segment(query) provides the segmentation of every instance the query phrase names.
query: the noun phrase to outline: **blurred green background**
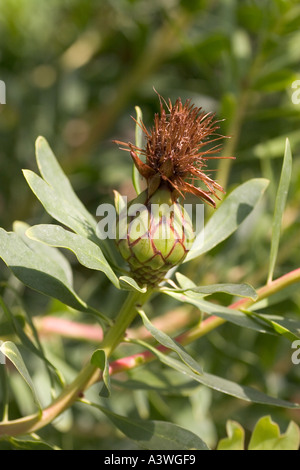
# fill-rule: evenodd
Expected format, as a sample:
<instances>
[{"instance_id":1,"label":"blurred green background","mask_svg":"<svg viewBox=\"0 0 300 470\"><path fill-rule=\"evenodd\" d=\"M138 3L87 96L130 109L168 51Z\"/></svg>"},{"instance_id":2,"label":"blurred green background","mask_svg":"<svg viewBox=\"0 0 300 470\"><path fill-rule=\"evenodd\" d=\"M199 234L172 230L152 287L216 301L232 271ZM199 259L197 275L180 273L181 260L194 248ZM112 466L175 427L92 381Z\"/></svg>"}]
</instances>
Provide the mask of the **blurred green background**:
<instances>
[{"instance_id":1,"label":"blurred green background","mask_svg":"<svg viewBox=\"0 0 300 470\"><path fill-rule=\"evenodd\" d=\"M180 96L217 115L223 133L232 137L225 141L223 155L235 155L236 161L225 160L215 166L215 175L228 191L252 177L270 178L270 186L259 208L234 236L201 260L187 265L182 271L200 283L247 281L257 288L266 282L270 245L272 217L286 139L290 139L294 159L292 179L283 223L276 277L300 266L299 234L300 160L300 108L293 83L300 78L300 6L298 0L49 0L4 0L0 6L0 79L6 83L6 105L0 105L0 226L10 231L14 220L24 220L31 224L49 222L49 218L31 192L22 175L22 168L36 169L33 144L39 135L46 137L75 190L93 215L101 202L111 202L113 188L133 198L130 156L112 143L113 139L134 141L134 106L141 106L146 127L150 127L159 103L154 88L164 97L174 101ZM291 367L289 346L276 338L263 337L226 325L194 346L194 353L205 358L207 370L245 382L266 381L269 393L283 393L285 398L299 398L300 368ZM172 404L153 394L146 408L144 395L137 395L137 407L142 413L162 419L171 419L191 429L205 438L206 431L211 442L225 434L224 425L227 418L234 417L250 427L266 411L254 406L250 407L198 387L185 406L182 397L174 398ZM87 419L85 443L81 429L73 428L75 436L56 438L67 441L66 447L87 446L123 445L111 428L90 427ZM107 308L113 310L106 283L102 286L90 275L85 294L100 297ZM299 294L295 290L290 297L272 309L299 317ZM119 412L136 415L126 394ZM41 301L36 307L34 297L28 294L27 307L41 314ZM155 305L157 314L170 308L169 300ZM77 284L84 291L84 275L79 267L77 271ZM291 415L276 409L275 416L284 423ZM9 273L1 262L0 279L6 279ZM293 418L300 422L300 415L295 412Z\"/></svg>"}]
</instances>

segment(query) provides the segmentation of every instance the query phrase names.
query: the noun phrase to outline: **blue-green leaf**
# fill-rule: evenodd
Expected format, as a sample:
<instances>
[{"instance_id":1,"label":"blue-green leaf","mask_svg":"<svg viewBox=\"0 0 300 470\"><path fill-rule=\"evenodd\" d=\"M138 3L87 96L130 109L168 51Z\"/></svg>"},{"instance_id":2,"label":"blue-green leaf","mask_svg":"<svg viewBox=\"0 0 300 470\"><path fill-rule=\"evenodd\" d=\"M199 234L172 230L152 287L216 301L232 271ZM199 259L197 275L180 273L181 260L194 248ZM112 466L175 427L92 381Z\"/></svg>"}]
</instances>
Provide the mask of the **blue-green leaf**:
<instances>
[{"instance_id":1,"label":"blue-green leaf","mask_svg":"<svg viewBox=\"0 0 300 470\"><path fill-rule=\"evenodd\" d=\"M36 251L34 244L39 245L41 244L32 240L30 247L15 233L6 231L0 227L0 256L16 277L27 286L46 295L57 299L69 306L80 311L84 311L95 314L101 319L109 323L112 323L107 317L100 312L89 306L76 294L68 279L64 270L54 259L41 253L40 246L36 246Z\"/></svg>"},{"instance_id":2,"label":"blue-green leaf","mask_svg":"<svg viewBox=\"0 0 300 470\"><path fill-rule=\"evenodd\" d=\"M62 450L57 446L49 443L41 439L36 435L31 435L29 436L16 438L11 436L3 438L11 445L12 449L31 450Z\"/></svg>"},{"instance_id":3,"label":"blue-green leaf","mask_svg":"<svg viewBox=\"0 0 300 470\"><path fill-rule=\"evenodd\" d=\"M181 287L179 288L168 288L164 287L160 289L163 292L175 292L179 293L188 291L193 292L200 294L204 296L211 295L215 293L226 293L231 295L238 296L245 298L250 298L254 300L257 298L257 294L254 288L248 284L245 283L241 284L234 284L230 283L220 284L214 284L206 286L197 286L189 279L184 276L180 273L176 273L176 277Z\"/></svg>"},{"instance_id":4,"label":"blue-green leaf","mask_svg":"<svg viewBox=\"0 0 300 470\"><path fill-rule=\"evenodd\" d=\"M252 179L244 183L231 192L214 213L204 228L204 238L202 233L198 234L194 243L184 262L189 261L207 252L229 237L250 214L258 204L269 183L268 180L260 178L261 179ZM201 245L200 241L203 239L205 240Z\"/></svg>"},{"instance_id":5,"label":"blue-green leaf","mask_svg":"<svg viewBox=\"0 0 300 470\"><path fill-rule=\"evenodd\" d=\"M200 311L223 318L225 320L244 328L248 328L263 333L282 335L291 341L298 338L300 333L300 322L293 319L289 319L273 315L265 315L248 310L237 310L210 302L204 299L204 295L191 291L186 291L183 293L163 289L162 292L180 301L196 306Z\"/></svg>"},{"instance_id":6,"label":"blue-green leaf","mask_svg":"<svg viewBox=\"0 0 300 470\"><path fill-rule=\"evenodd\" d=\"M182 362L177 360L170 356L163 353L146 342L139 340L132 340L132 342L140 345L149 350L164 364L182 373L196 381L210 388L246 401L256 403L289 408L300 408L300 404L290 402L273 397L253 388L239 384L215 375L204 372L201 374L196 374Z\"/></svg>"},{"instance_id":7,"label":"blue-green leaf","mask_svg":"<svg viewBox=\"0 0 300 470\"><path fill-rule=\"evenodd\" d=\"M126 210L127 202L127 201L126 197L122 196L117 190L114 190L114 201L117 214L123 213L121 212L125 210Z\"/></svg>"},{"instance_id":8,"label":"blue-green leaf","mask_svg":"<svg viewBox=\"0 0 300 470\"><path fill-rule=\"evenodd\" d=\"M180 302L187 303L196 306L200 311L211 315L215 315L224 319L241 327L248 328L264 333L274 333L274 331L266 322L262 321L261 322L253 316L248 315L238 310L233 309L204 300L203 295L195 292L189 291L182 293L173 292L170 290L163 290L162 292L172 297Z\"/></svg>"},{"instance_id":9,"label":"blue-green leaf","mask_svg":"<svg viewBox=\"0 0 300 470\"><path fill-rule=\"evenodd\" d=\"M63 227L56 225L42 224L44 225L37 225L30 228L26 231L26 235L30 238L41 242L49 246L65 248L71 250L76 256L80 263L90 269L98 270L104 273L113 284L117 287L119 287L119 283L118 279L103 255L102 251L98 245L82 236L64 229Z\"/></svg>"},{"instance_id":10,"label":"blue-green leaf","mask_svg":"<svg viewBox=\"0 0 300 470\"><path fill-rule=\"evenodd\" d=\"M33 192L41 202L47 212L55 219L79 234L92 240L103 248L105 254L113 264L114 258L107 240L100 240L97 235L97 223L93 216L90 214L76 195L68 179L62 170L47 142L43 137L39 137L36 142L36 157L38 166L43 178L28 170L23 170L24 175Z\"/></svg>"},{"instance_id":11,"label":"blue-green leaf","mask_svg":"<svg viewBox=\"0 0 300 470\"><path fill-rule=\"evenodd\" d=\"M120 285L123 289L128 290L139 291L137 292L145 293L147 290L146 286L141 288L133 278L129 276L120 276L119 281L120 281Z\"/></svg>"},{"instance_id":12,"label":"blue-green leaf","mask_svg":"<svg viewBox=\"0 0 300 470\"><path fill-rule=\"evenodd\" d=\"M27 368L19 351L17 347L14 343L10 341L5 341L0 346L0 352L10 360L14 365L25 381L29 387L33 396L35 402L41 411L41 406L36 393L34 385L30 376Z\"/></svg>"},{"instance_id":13,"label":"blue-green leaf","mask_svg":"<svg viewBox=\"0 0 300 470\"><path fill-rule=\"evenodd\" d=\"M87 238L96 239L96 221L93 227L89 222L89 221L81 211L59 195L56 190L50 186L39 176L30 170L23 170L23 173L29 185L33 192L40 201L48 213L55 219L71 229L75 232Z\"/></svg>"},{"instance_id":14,"label":"blue-green leaf","mask_svg":"<svg viewBox=\"0 0 300 470\"><path fill-rule=\"evenodd\" d=\"M45 363L49 371L53 372L58 379L58 380L61 385L64 385L65 382L62 375L58 369L46 358L43 349L40 347L36 347L32 340L27 335L24 330L24 326L20 323L20 319L15 316L8 307L0 295L0 305L6 317L12 326L13 331L20 339L24 347L28 348L32 352L42 359Z\"/></svg>"},{"instance_id":15,"label":"blue-green leaf","mask_svg":"<svg viewBox=\"0 0 300 470\"><path fill-rule=\"evenodd\" d=\"M98 409L107 416L107 417L118 429L130 439L137 443L141 448L151 450L210 450L202 439L190 431L170 422L149 420L140 420L129 418L119 415L100 405L84 400L83 402Z\"/></svg>"},{"instance_id":16,"label":"blue-green leaf","mask_svg":"<svg viewBox=\"0 0 300 470\"><path fill-rule=\"evenodd\" d=\"M109 365L108 361L107 356L104 350L100 349L97 349L93 354L91 358L91 364L95 365L97 367L102 371L102 375L103 385L100 391L100 396L107 398L110 396L111 392L110 380L109 371Z\"/></svg>"},{"instance_id":17,"label":"blue-green leaf","mask_svg":"<svg viewBox=\"0 0 300 470\"><path fill-rule=\"evenodd\" d=\"M94 219L84 206L74 191L69 181L58 162L49 145L45 138L40 136L36 141L36 158L39 170L43 178L48 185L53 188L58 197L62 201L67 201L71 207L75 208L82 216L82 218L88 222L90 226L94 228L96 223Z\"/></svg>"},{"instance_id":18,"label":"blue-green leaf","mask_svg":"<svg viewBox=\"0 0 300 470\"><path fill-rule=\"evenodd\" d=\"M198 362L193 359L181 345L172 339L165 333L154 326L149 320L146 315L144 311L138 309L138 312L141 317L145 327L158 342L165 347L177 353L177 354L187 367L189 367L194 373L199 374L203 374L202 368Z\"/></svg>"},{"instance_id":19,"label":"blue-green leaf","mask_svg":"<svg viewBox=\"0 0 300 470\"><path fill-rule=\"evenodd\" d=\"M136 147L141 148L142 148L142 140L143 132L140 126L142 122L142 113L141 109L137 106L135 108L136 113L136 117L135 138L135 143ZM134 163L133 162L132 177L133 185L138 196L141 192L142 192L140 183L141 177L141 176Z\"/></svg>"},{"instance_id":20,"label":"blue-green leaf","mask_svg":"<svg viewBox=\"0 0 300 470\"><path fill-rule=\"evenodd\" d=\"M300 322L295 320L281 317L273 315L264 315L253 311L249 311L243 310L243 312L257 319L261 322L266 324L270 326L274 333L285 337L292 342L300 338Z\"/></svg>"},{"instance_id":21,"label":"blue-green leaf","mask_svg":"<svg viewBox=\"0 0 300 470\"><path fill-rule=\"evenodd\" d=\"M272 229L272 236L270 257L270 261L268 277L268 282L272 281L278 250L280 237L281 227L282 218L285 207L291 176L292 168L292 157L290 145L287 138L280 180L276 198L275 208Z\"/></svg>"},{"instance_id":22,"label":"blue-green leaf","mask_svg":"<svg viewBox=\"0 0 300 470\"><path fill-rule=\"evenodd\" d=\"M42 243L37 243L26 236L26 231L31 227L27 223L20 221L15 221L13 224L13 231L22 239L25 244L35 252L45 257L53 260L61 267L64 272L67 280L68 279L69 285L73 285L73 274L71 266L69 262L63 254L57 249L46 245Z\"/></svg>"}]
</instances>

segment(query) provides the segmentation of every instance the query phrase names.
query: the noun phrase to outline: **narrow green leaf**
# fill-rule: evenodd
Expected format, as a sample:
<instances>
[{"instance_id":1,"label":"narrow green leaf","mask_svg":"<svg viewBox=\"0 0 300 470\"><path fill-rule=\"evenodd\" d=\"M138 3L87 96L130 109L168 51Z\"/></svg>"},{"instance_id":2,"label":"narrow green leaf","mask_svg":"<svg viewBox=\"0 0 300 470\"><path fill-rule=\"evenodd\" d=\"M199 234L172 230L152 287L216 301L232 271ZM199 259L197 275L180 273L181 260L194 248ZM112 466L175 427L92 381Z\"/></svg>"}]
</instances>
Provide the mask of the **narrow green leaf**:
<instances>
[{"instance_id":1,"label":"narrow green leaf","mask_svg":"<svg viewBox=\"0 0 300 470\"><path fill-rule=\"evenodd\" d=\"M193 292L199 293L205 295L210 295L216 293L226 293L231 295L245 298L249 298L253 300L257 299L257 294L253 287L248 284L235 284L227 283L225 284L214 284L207 286L198 286L195 288L189 289Z\"/></svg>"},{"instance_id":2,"label":"narrow green leaf","mask_svg":"<svg viewBox=\"0 0 300 470\"><path fill-rule=\"evenodd\" d=\"M110 380L109 371L109 365L105 351L101 349L95 350L91 358L91 364L92 364L99 368L102 372L103 386L99 394L101 396L107 398L110 396L111 392Z\"/></svg>"},{"instance_id":3,"label":"narrow green leaf","mask_svg":"<svg viewBox=\"0 0 300 470\"><path fill-rule=\"evenodd\" d=\"M295 422L291 421L285 433L284 434L280 434L279 426L273 422L270 416L265 416L257 422L250 440L248 450L298 450L300 443L300 433L298 425Z\"/></svg>"},{"instance_id":4,"label":"narrow green leaf","mask_svg":"<svg viewBox=\"0 0 300 470\"><path fill-rule=\"evenodd\" d=\"M142 140L143 132L139 124L141 124L142 120L142 113L141 109L137 106L135 108L136 113L136 117L135 138L135 143L136 147L141 148L142 148ZM140 182L141 176L136 167L134 163L133 162L132 177L133 185L135 190L138 196L141 192L142 192Z\"/></svg>"},{"instance_id":5,"label":"narrow green leaf","mask_svg":"<svg viewBox=\"0 0 300 470\"><path fill-rule=\"evenodd\" d=\"M196 306L202 312L209 314L218 316L241 327L252 329L261 333L265 333L274 334L274 330L264 321L259 321L259 319L253 316L248 315L240 311L212 303L204 300L203 295L195 292L187 291L184 293L171 292L171 290L163 290L162 292L172 297L180 302L187 303Z\"/></svg>"},{"instance_id":6,"label":"narrow green leaf","mask_svg":"<svg viewBox=\"0 0 300 470\"><path fill-rule=\"evenodd\" d=\"M257 298L257 294L253 288L246 284L221 284L208 286L194 287L196 285L193 282L178 272L176 276L183 289L170 289L162 288L161 292L168 294L177 299L198 306L199 309L208 313L212 313L212 309L219 309L219 315L216 311L215 314L224 318L228 315L227 320L242 326L247 326L252 329L255 329L261 332L278 334L286 337L291 341L299 338L300 330L300 322L294 320L272 315L265 315L258 313L254 314L253 309L245 310L241 310L241 313L250 316L252 315L253 320L257 319L259 321L249 323L238 314L238 311L213 304L208 305L206 301L201 301L205 296L217 292L225 292L235 295L253 299ZM181 297L172 293L177 294L182 292L186 293L186 297ZM260 328L264 325L271 327L265 330ZM193 296L193 293L198 294ZM234 316L231 315L234 311Z\"/></svg>"},{"instance_id":7,"label":"narrow green leaf","mask_svg":"<svg viewBox=\"0 0 300 470\"><path fill-rule=\"evenodd\" d=\"M17 438L13 437L9 437L5 438L11 445L13 449L32 450L60 450L59 446L53 445L35 436L26 437L22 438L22 437Z\"/></svg>"},{"instance_id":8,"label":"narrow green leaf","mask_svg":"<svg viewBox=\"0 0 300 470\"><path fill-rule=\"evenodd\" d=\"M262 196L270 181L262 179L252 179L239 186L229 194L212 216L204 228L204 243L198 247L199 242L202 238L201 233L197 236L192 248L188 254L184 262L189 261L207 252L229 237L250 214L261 200Z\"/></svg>"},{"instance_id":9,"label":"narrow green leaf","mask_svg":"<svg viewBox=\"0 0 300 470\"><path fill-rule=\"evenodd\" d=\"M136 119L137 123L135 130L135 144L137 147L142 148L143 142L143 132L141 126L143 118L143 116L141 108L139 106L135 106L136 115Z\"/></svg>"},{"instance_id":10,"label":"narrow green leaf","mask_svg":"<svg viewBox=\"0 0 300 470\"><path fill-rule=\"evenodd\" d=\"M119 214L126 209L126 198L125 198L116 190L114 190L114 202L117 214Z\"/></svg>"},{"instance_id":11,"label":"narrow green leaf","mask_svg":"<svg viewBox=\"0 0 300 470\"><path fill-rule=\"evenodd\" d=\"M40 201L46 210L53 218L71 229L75 232L85 237L93 240L97 240L96 231L96 221L92 226L87 218L75 207L70 204L67 200L62 198L57 191L50 186L39 176L30 170L23 170L23 173L26 180L33 192Z\"/></svg>"},{"instance_id":12,"label":"narrow green leaf","mask_svg":"<svg viewBox=\"0 0 300 470\"><path fill-rule=\"evenodd\" d=\"M76 256L79 262L87 268L102 271L114 285L119 288L119 283L118 279L105 258L99 246L82 236L64 229L63 227L56 225L42 224L44 225L37 225L30 228L26 231L26 235L30 238L38 241L50 246L64 248L71 250Z\"/></svg>"},{"instance_id":13,"label":"narrow green leaf","mask_svg":"<svg viewBox=\"0 0 300 470\"><path fill-rule=\"evenodd\" d=\"M164 421L142 420L131 419L117 414L100 405L85 400L81 400L85 403L98 409L107 416L112 423L126 436L138 444L141 448L151 450L210 450L206 444L196 435L190 431L172 423Z\"/></svg>"},{"instance_id":14,"label":"narrow green leaf","mask_svg":"<svg viewBox=\"0 0 300 470\"><path fill-rule=\"evenodd\" d=\"M10 341L5 341L0 346L0 352L10 360L14 365L29 387L33 396L34 400L38 407L41 412L41 406L37 397L34 385L21 355L17 347L14 343Z\"/></svg>"},{"instance_id":15,"label":"narrow green leaf","mask_svg":"<svg viewBox=\"0 0 300 470\"><path fill-rule=\"evenodd\" d=\"M176 299L180 302L187 303L198 307L200 311L213 315L219 316L225 320L235 324L241 327L252 329L261 333L275 334L284 336L291 341L299 338L300 332L300 322L293 319L289 319L274 315L266 315L250 310L237 310L215 304L203 299L204 295L191 291L186 291L183 293L175 292L172 290L167 290L163 289L162 293L166 294Z\"/></svg>"},{"instance_id":16,"label":"narrow green leaf","mask_svg":"<svg viewBox=\"0 0 300 470\"><path fill-rule=\"evenodd\" d=\"M58 197L62 201L67 201L71 207L75 208L90 225L94 227L96 223L94 219L84 206L77 196L57 160L45 138L41 136L39 136L36 141L36 158L39 170L43 178L48 185L53 188Z\"/></svg>"},{"instance_id":17,"label":"narrow green leaf","mask_svg":"<svg viewBox=\"0 0 300 470\"><path fill-rule=\"evenodd\" d=\"M175 275L178 282L181 288L186 290L195 288L197 287L196 285L191 279L179 272L178 271Z\"/></svg>"},{"instance_id":18,"label":"narrow green leaf","mask_svg":"<svg viewBox=\"0 0 300 470\"><path fill-rule=\"evenodd\" d=\"M259 332L260 333L266 333L276 335L285 336L289 341L293 341L299 338L300 332L300 322L296 320L268 314L266 315L250 310L237 310L212 303L204 299L204 294L200 294L191 290L183 293L177 292L173 289L162 289L161 292L172 297L180 302L191 304L198 308L202 312L220 317L229 322L244 328L248 328Z\"/></svg>"},{"instance_id":19,"label":"narrow green leaf","mask_svg":"<svg viewBox=\"0 0 300 470\"><path fill-rule=\"evenodd\" d=\"M25 332L22 324L20 323L19 318L15 317L11 311L7 306L0 295L0 305L6 317L9 321L12 326L12 330L21 341L23 346L43 360L48 368L54 373L57 378L60 385L64 385L65 382L62 375L58 369L46 358L44 352L42 348L37 348L30 338L29 338Z\"/></svg>"},{"instance_id":20,"label":"narrow green leaf","mask_svg":"<svg viewBox=\"0 0 300 470\"><path fill-rule=\"evenodd\" d=\"M37 243L26 236L26 231L31 227L27 223L20 221L15 221L13 224L13 230L16 234L20 236L24 243L35 252L43 256L51 259L55 261L63 270L68 281L70 285L73 285L73 274L71 266L69 262L61 252L57 249L46 245L42 243Z\"/></svg>"},{"instance_id":21,"label":"narrow green leaf","mask_svg":"<svg viewBox=\"0 0 300 470\"><path fill-rule=\"evenodd\" d=\"M96 315L103 320L110 324L111 322L106 316L86 304L75 292L70 284L64 271L58 263L53 259L46 257L39 252L40 247L34 252L32 244L30 248L16 233L6 231L0 228L0 256L16 277L27 286L41 293L59 300L65 304L77 310L92 313Z\"/></svg>"},{"instance_id":22,"label":"narrow green leaf","mask_svg":"<svg viewBox=\"0 0 300 470\"><path fill-rule=\"evenodd\" d=\"M292 165L292 157L290 145L287 138L280 180L276 198L275 208L272 229L272 236L270 257L270 261L268 277L268 282L272 281L278 250L280 237L282 218L284 211L291 177Z\"/></svg>"},{"instance_id":23,"label":"narrow green leaf","mask_svg":"<svg viewBox=\"0 0 300 470\"><path fill-rule=\"evenodd\" d=\"M120 284L120 285L123 289L128 290L138 291L139 292L144 293L148 290L147 289L146 287L141 288L134 279L129 276L122 276L119 278Z\"/></svg>"},{"instance_id":24,"label":"narrow green leaf","mask_svg":"<svg viewBox=\"0 0 300 470\"><path fill-rule=\"evenodd\" d=\"M291 342L300 338L300 322L295 321L292 319L287 319L282 317L271 315L263 315L256 312L243 310L243 312L253 317L258 319L260 322L264 322L271 327L276 334L286 337Z\"/></svg>"},{"instance_id":25,"label":"narrow green leaf","mask_svg":"<svg viewBox=\"0 0 300 470\"><path fill-rule=\"evenodd\" d=\"M201 367L186 351L182 346L172 339L166 334L155 327L149 320L143 310L138 310L138 312L141 317L145 327L158 342L165 347L177 353L181 360L196 374L202 374L203 372Z\"/></svg>"},{"instance_id":26,"label":"narrow green leaf","mask_svg":"<svg viewBox=\"0 0 300 470\"><path fill-rule=\"evenodd\" d=\"M200 387L200 385L182 374L177 374L175 370L168 368L161 369L158 374L156 369L149 367L148 363L147 365L141 367L135 368L130 371L130 376L125 381L112 378L112 382L123 388L134 390L155 390L162 394L171 395L176 395L189 396L194 393L196 387Z\"/></svg>"},{"instance_id":27,"label":"narrow green leaf","mask_svg":"<svg viewBox=\"0 0 300 470\"><path fill-rule=\"evenodd\" d=\"M193 282L188 282L187 278L183 281L184 276L177 272L176 276L182 288L172 288L174 289L166 288L161 288L161 291L166 292L175 292L180 293L189 291L201 294L204 296L211 295L215 293L227 293L231 295L238 296L245 298L249 298L254 300L257 298L257 294L254 288L248 284L234 284L230 283L222 284L214 284L207 286L195 286Z\"/></svg>"},{"instance_id":28,"label":"narrow green leaf","mask_svg":"<svg viewBox=\"0 0 300 470\"><path fill-rule=\"evenodd\" d=\"M164 364L172 368L198 382L206 386L215 390L249 402L282 407L289 408L300 408L300 404L292 403L287 401L272 397L260 391L250 387L241 385L220 377L204 372L200 375L195 373L183 363L163 353L154 347L141 340L131 340L132 343L138 344L144 348L149 350Z\"/></svg>"},{"instance_id":29,"label":"narrow green leaf","mask_svg":"<svg viewBox=\"0 0 300 470\"><path fill-rule=\"evenodd\" d=\"M263 309L279 303L282 302L287 299L291 299L294 294L299 291L299 287L298 283L297 283L289 285L285 288L266 298L256 302L247 309L253 311L254 311Z\"/></svg>"},{"instance_id":30,"label":"narrow green leaf","mask_svg":"<svg viewBox=\"0 0 300 470\"><path fill-rule=\"evenodd\" d=\"M228 437L220 440L217 447L217 450L244 450L245 431L241 425L235 421L229 419L226 424L226 429Z\"/></svg>"},{"instance_id":31,"label":"narrow green leaf","mask_svg":"<svg viewBox=\"0 0 300 470\"><path fill-rule=\"evenodd\" d=\"M110 247L106 240L100 240L97 235L97 224L95 219L88 211L77 196L52 151L47 141L42 137L38 137L36 144L36 158L38 167L43 178L42 182L47 183L46 186L39 181L37 175L35 179L31 173L24 169L24 175L27 180L29 185L40 201L48 213L55 219L59 221L73 230L77 233L85 236L101 246L111 263L115 263L114 257Z\"/></svg>"}]
</instances>

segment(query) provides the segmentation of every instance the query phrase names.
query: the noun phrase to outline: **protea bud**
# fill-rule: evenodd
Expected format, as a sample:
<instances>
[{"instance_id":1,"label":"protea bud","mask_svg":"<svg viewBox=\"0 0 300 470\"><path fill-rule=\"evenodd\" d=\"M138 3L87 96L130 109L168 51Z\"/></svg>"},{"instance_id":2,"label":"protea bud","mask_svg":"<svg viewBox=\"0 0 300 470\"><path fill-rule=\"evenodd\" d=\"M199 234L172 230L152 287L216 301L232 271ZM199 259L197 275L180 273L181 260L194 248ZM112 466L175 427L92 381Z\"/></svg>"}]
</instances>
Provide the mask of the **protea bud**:
<instances>
[{"instance_id":1,"label":"protea bud","mask_svg":"<svg viewBox=\"0 0 300 470\"><path fill-rule=\"evenodd\" d=\"M117 242L120 253L130 266L132 277L141 285L157 285L165 276L168 270L182 262L194 241L194 233L190 217L185 208L176 201L173 201L168 187L164 185L155 191L150 198L146 190L129 204L128 210L119 220Z\"/></svg>"},{"instance_id":2,"label":"protea bud","mask_svg":"<svg viewBox=\"0 0 300 470\"><path fill-rule=\"evenodd\" d=\"M178 197L183 197L186 192L194 194L212 206L216 206L213 196L219 198L216 191L224 191L220 185L206 174L206 161L213 158L233 158L213 156L220 148L218 144L209 149L203 149L209 136L214 135L210 142L214 142L224 137L214 134L218 127L213 115L204 113L187 100L184 105L179 98L173 106L170 100L166 104L167 114L160 96L160 115L156 114L151 132L148 131L143 123L138 123L145 134L147 141L145 150L130 143L114 141L125 146L130 153L136 167L140 173L147 181L147 189L130 203L129 216L121 220L122 228L117 242L121 255L129 263L131 274L140 285L157 285L164 277L166 273L170 268L179 264L183 261L193 242L194 234L190 218L178 201ZM130 210L135 204L141 204L141 210L136 214L130 214ZM194 185L195 179L201 180L206 189ZM138 154L145 157L145 163L139 158ZM193 182L185 181L189 176Z\"/></svg>"}]
</instances>

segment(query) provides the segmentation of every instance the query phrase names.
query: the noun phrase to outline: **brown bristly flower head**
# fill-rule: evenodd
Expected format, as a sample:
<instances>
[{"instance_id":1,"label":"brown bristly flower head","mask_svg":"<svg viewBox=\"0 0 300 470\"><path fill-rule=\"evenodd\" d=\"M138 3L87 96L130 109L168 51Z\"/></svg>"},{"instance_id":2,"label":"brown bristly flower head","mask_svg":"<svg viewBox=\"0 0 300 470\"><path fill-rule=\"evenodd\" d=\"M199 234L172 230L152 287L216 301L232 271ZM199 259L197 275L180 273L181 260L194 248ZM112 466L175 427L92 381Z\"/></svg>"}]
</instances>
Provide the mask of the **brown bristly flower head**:
<instances>
[{"instance_id":1,"label":"brown bristly flower head","mask_svg":"<svg viewBox=\"0 0 300 470\"><path fill-rule=\"evenodd\" d=\"M215 133L219 127L214 114L204 112L188 100L183 104L179 97L173 106L169 98L168 103L159 96L160 102L160 114L155 114L154 125L149 132L143 122L137 123L141 128L146 136L147 142L144 149L129 143L114 141L115 143L125 146L124 150L130 151L131 156L139 172L147 181L148 192L149 198L161 185L168 185L174 200L186 193L192 193L215 208L216 204L212 196L219 198L217 191L224 192L223 188L215 181L206 174L206 163L208 159L231 158L235 157L228 157L212 156L220 151L221 144L217 144L210 148L205 150L206 144L218 141L225 137ZM194 184L197 179L205 185L206 189L202 189ZM145 163L141 160L137 154L145 155ZM212 135L212 139L208 140Z\"/></svg>"}]
</instances>

